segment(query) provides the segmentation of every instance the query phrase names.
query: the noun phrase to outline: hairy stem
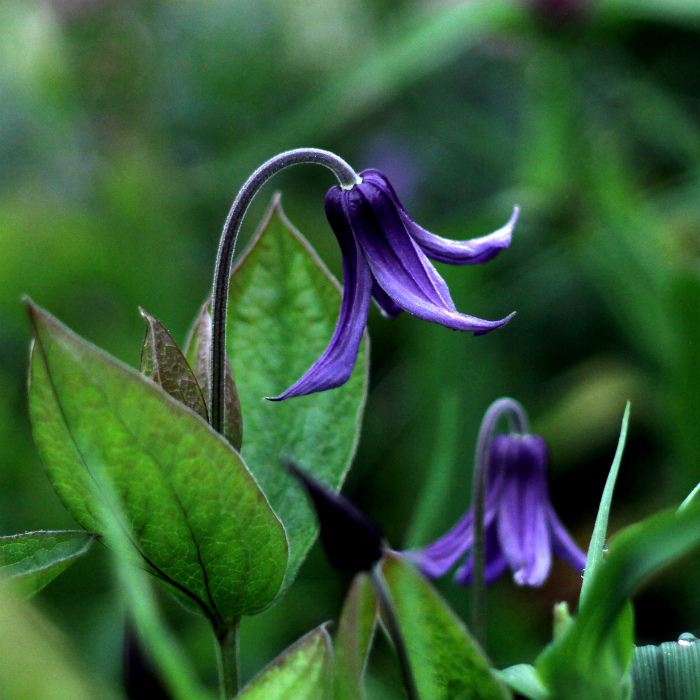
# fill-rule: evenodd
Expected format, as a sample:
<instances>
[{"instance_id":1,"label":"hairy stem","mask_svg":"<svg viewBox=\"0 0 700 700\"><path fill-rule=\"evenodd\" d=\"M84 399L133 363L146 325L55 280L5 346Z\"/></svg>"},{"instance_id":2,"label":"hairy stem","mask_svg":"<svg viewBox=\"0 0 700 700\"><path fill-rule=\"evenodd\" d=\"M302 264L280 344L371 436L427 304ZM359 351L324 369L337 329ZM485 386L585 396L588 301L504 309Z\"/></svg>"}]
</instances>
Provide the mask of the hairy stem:
<instances>
[{"instance_id":1,"label":"hairy stem","mask_svg":"<svg viewBox=\"0 0 700 700\"><path fill-rule=\"evenodd\" d=\"M408 700L420 700L417 688L411 667L406 646L401 632L388 588L381 569L381 564L377 563L370 572L370 580L379 603L380 611L388 633L393 643L396 653L404 686Z\"/></svg>"},{"instance_id":2,"label":"hairy stem","mask_svg":"<svg viewBox=\"0 0 700 700\"><path fill-rule=\"evenodd\" d=\"M226 317L230 272L237 236L246 211L255 195L267 180L281 170L292 165L304 163L316 163L326 167L333 171L343 189L349 189L361 181L353 169L342 159L330 152L318 149L304 148L281 153L260 166L250 177L240 190L232 206L224 226L217 257L212 300L212 332L210 362L211 392L210 411L210 424L219 433L223 433L223 410L225 394L225 351Z\"/></svg>"},{"instance_id":3,"label":"hairy stem","mask_svg":"<svg viewBox=\"0 0 700 700\"><path fill-rule=\"evenodd\" d=\"M484 574L485 570L485 530L484 526L485 506L485 497L488 480L489 460L489 452L494 433L501 418L507 417L511 432L527 433L529 429L526 413L520 403L510 398L501 398L491 405L484 416L480 429L476 449L472 488L473 522L474 539L473 544L473 567L471 609L472 634L481 645L485 646L486 611Z\"/></svg>"}]
</instances>

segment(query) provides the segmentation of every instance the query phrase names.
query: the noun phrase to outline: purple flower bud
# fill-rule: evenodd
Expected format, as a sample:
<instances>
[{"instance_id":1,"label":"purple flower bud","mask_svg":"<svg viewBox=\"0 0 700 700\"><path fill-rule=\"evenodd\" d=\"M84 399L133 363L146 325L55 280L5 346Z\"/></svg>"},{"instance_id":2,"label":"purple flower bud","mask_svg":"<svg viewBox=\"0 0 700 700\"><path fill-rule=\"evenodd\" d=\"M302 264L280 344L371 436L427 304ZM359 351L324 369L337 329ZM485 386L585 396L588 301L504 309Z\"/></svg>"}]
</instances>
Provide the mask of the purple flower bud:
<instances>
[{"instance_id":1,"label":"purple flower bud","mask_svg":"<svg viewBox=\"0 0 700 700\"><path fill-rule=\"evenodd\" d=\"M457 312L446 284L429 259L456 265L476 264L489 261L509 245L518 212L517 206L511 218L504 227L486 236L466 241L453 241L439 237L420 227L406 212L387 178L377 170L369 169L360 173L362 181L348 189L337 186L330 189L326 197L326 215L341 247L344 276L343 296L339 320L329 345L322 355L300 380L274 400L280 400L335 388L345 383L353 371L367 319L372 296L385 317L395 317L403 310L421 319L440 324L453 330L468 331L480 335L504 325L513 315L497 321L488 321Z\"/></svg>"},{"instance_id":2,"label":"purple flower bud","mask_svg":"<svg viewBox=\"0 0 700 700\"><path fill-rule=\"evenodd\" d=\"M485 579L487 583L493 582L509 567L513 572L515 582L520 585L539 586L545 581L551 566L552 554L562 558L578 572L583 572L587 558L573 541L556 514L549 498L547 478L548 457L546 444L539 436L528 434L499 434L492 440L489 453L489 466L484 515L486 564ZM407 553L427 577L436 578L443 575L472 549L473 543L473 514L470 508L455 527L435 542L424 548ZM471 583L473 560L471 553L456 572L455 581L461 584Z\"/></svg>"},{"instance_id":3,"label":"purple flower bud","mask_svg":"<svg viewBox=\"0 0 700 700\"><path fill-rule=\"evenodd\" d=\"M320 526L320 537L328 559L335 568L353 573L370 570L375 563L381 559L384 550L382 534L377 525L343 496L332 491L300 469L293 461L287 459L283 461L289 473L301 483L312 501Z\"/></svg>"}]
</instances>

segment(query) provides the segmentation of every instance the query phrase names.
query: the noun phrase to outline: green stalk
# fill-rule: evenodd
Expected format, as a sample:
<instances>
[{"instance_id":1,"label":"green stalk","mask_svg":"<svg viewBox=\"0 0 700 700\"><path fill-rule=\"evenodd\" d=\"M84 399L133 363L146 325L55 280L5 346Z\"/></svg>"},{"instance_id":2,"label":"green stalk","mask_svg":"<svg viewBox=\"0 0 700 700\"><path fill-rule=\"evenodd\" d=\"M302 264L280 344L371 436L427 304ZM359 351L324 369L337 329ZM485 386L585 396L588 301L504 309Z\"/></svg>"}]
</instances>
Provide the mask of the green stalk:
<instances>
[{"instance_id":1,"label":"green stalk","mask_svg":"<svg viewBox=\"0 0 700 700\"><path fill-rule=\"evenodd\" d=\"M233 626L216 635L217 665L218 665L220 694L221 700L232 700L238 694L238 635L239 621L237 620Z\"/></svg>"},{"instance_id":2,"label":"green stalk","mask_svg":"<svg viewBox=\"0 0 700 700\"><path fill-rule=\"evenodd\" d=\"M311 148L303 148L282 153L269 160L257 169L244 184L233 203L225 224L218 251L212 296L212 334L210 356L211 389L210 406L210 424L218 433L223 433L225 396L226 318L230 274L237 236L245 214L254 196L268 179L281 170L296 164L307 163L315 163L328 168L334 173L343 189L350 189L362 180L344 160L330 152Z\"/></svg>"}]
</instances>

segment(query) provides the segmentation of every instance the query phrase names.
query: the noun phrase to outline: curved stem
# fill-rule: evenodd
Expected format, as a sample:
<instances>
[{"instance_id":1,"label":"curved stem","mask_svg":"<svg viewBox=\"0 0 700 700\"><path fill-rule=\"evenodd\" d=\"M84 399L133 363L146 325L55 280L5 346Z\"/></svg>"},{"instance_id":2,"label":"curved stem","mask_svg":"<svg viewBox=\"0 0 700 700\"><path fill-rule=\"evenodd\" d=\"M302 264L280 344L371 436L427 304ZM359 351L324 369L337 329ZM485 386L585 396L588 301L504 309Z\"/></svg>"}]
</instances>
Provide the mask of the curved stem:
<instances>
[{"instance_id":1,"label":"curved stem","mask_svg":"<svg viewBox=\"0 0 700 700\"><path fill-rule=\"evenodd\" d=\"M281 170L292 165L303 163L316 163L332 170L343 189L350 189L361 180L352 168L343 160L331 152L318 149L306 148L284 152L267 161L254 172L240 190L231 208L224 226L217 257L213 291L212 312L212 332L210 356L211 398L209 413L211 426L219 433L223 433L223 413L225 386L225 343L226 315L231 265L238 233L246 211L255 195L268 179Z\"/></svg>"},{"instance_id":2,"label":"curved stem","mask_svg":"<svg viewBox=\"0 0 700 700\"><path fill-rule=\"evenodd\" d=\"M416 684L410 664L408 653L399 625L388 588L381 569L381 563L377 563L369 572L370 580L379 604L380 611L388 633L394 645L397 656L404 686L408 700L420 700Z\"/></svg>"},{"instance_id":3,"label":"curved stem","mask_svg":"<svg viewBox=\"0 0 700 700\"><path fill-rule=\"evenodd\" d=\"M511 432L524 434L529 431L527 416L524 409L520 403L510 398L501 398L494 402L487 410L482 421L477 442L472 487L473 529L473 566L471 608L472 632L477 641L485 647L485 622L486 618L484 573L485 569L485 534L484 529L485 497L488 480L489 454L491 443L498 424L503 417L507 417Z\"/></svg>"}]
</instances>

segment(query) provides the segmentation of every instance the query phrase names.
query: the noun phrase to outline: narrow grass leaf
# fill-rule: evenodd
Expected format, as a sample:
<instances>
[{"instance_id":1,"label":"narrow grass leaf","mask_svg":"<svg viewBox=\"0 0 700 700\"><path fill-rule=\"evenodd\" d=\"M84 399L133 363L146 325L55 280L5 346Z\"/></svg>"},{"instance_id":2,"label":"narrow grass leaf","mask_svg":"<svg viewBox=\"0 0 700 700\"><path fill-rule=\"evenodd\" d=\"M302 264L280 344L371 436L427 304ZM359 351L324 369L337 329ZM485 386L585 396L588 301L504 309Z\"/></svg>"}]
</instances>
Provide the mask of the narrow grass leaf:
<instances>
[{"instance_id":1,"label":"narrow grass leaf","mask_svg":"<svg viewBox=\"0 0 700 700\"><path fill-rule=\"evenodd\" d=\"M628 402L624 412L620 434L616 451L606 482L600 503L587 555L586 564L581 591L579 606L583 608L595 571L604 562L605 546L609 516L615 485L625 445L630 412L630 403Z\"/></svg>"},{"instance_id":2,"label":"narrow grass leaf","mask_svg":"<svg viewBox=\"0 0 700 700\"><path fill-rule=\"evenodd\" d=\"M98 700L109 700L115 697L107 693L105 688L95 688L77 664L67 639L35 610L15 599L4 586L0 586L0 682L0 697L4 700Z\"/></svg>"},{"instance_id":3,"label":"narrow grass leaf","mask_svg":"<svg viewBox=\"0 0 700 700\"><path fill-rule=\"evenodd\" d=\"M635 648L631 669L633 684L633 700L657 700L670 697L674 700L697 700L700 696L700 644L695 636L686 633L680 636L677 642L667 642L658 646L650 645Z\"/></svg>"},{"instance_id":4,"label":"narrow grass leaf","mask_svg":"<svg viewBox=\"0 0 700 700\"><path fill-rule=\"evenodd\" d=\"M133 546L134 536L114 485L102 465L87 455L93 477L93 488L101 519L104 525L106 539L115 556L115 572L124 592L130 615L145 649L149 651L155 665L174 700L212 700L201 688L189 661L165 625L159 612L148 574L142 569L142 561Z\"/></svg>"}]
</instances>

